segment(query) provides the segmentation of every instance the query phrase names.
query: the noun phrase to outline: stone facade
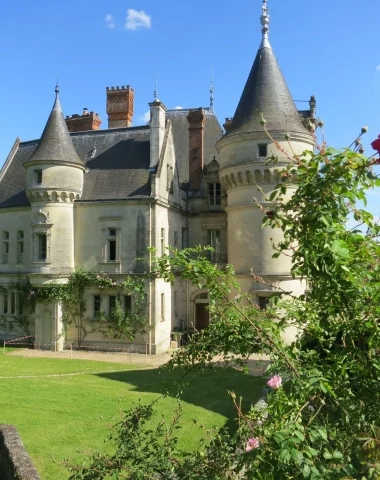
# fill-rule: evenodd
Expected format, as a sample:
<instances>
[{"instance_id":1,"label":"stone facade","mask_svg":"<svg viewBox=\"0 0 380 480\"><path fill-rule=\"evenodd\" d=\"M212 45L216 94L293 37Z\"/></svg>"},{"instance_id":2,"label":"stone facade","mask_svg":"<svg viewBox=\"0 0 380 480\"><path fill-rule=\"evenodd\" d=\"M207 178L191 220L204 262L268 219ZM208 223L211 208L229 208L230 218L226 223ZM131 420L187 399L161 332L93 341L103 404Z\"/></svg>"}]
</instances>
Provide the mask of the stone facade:
<instances>
[{"instance_id":1,"label":"stone facade","mask_svg":"<svg viewBox=\"0 0 380 480\"><path fill-rule=\"evenodd\" d=\"M78 267L107 274L117 281L127 274L142 276L146 284L147 301L146 312L151 327L146 335L140 335L132 342L113 341L97 333L88 334L84 340L85 346L107 348L121 347L141 352L160 353L169 349L173 330L203 329L208 323L208 293L178 278L172 286L159 278L148 278L152 259L147 247L155 247L160 254L169 245L179 248L209 244L215 249L208 257L222 269L228 262L234 266L242 291L250 294L253 302L264 308L267 298L284 290L299 295L305 290L305 282L290 275L291 262L288 257L273 258L272 244L281 240L281 231L261 228L262 214L255 201L269 208L276 207L262 195L270 195L280 178L282 168L288 164L290 156L313 148L313 137L304 125L314 121L315 100L312 96L309 110L298 113L267 38L261 45L234 116L226 121L224 134L212 108L169 110L156 98L150 104L150 123L144 126L131 127L134 93L131 87L107 88L108 130L94 130L93 126L86 131L69 133L57 98L40 141L24 142L16 141L0 174L0 220L2 240L2 261L0 265L0 285L6 286L20 273L29 275L34 286L41 287L52 281L67 282L68 275ZM36 306L34 342L42 348L60 349L76 342L78 332L73 328L63 333L62 307L56 302ZM8 340L21 335L17 328L17 299L0 293L0 317L6 318L6 328L0 329L0 338ZM94 289L87 292L87 313L90 320L95 318L94 298L100 293ZM109 314L111 292L102 291L101 309ZM266 280L268 285L257 284L251 276L251 269ZM266 165L266 159L272 155L279 156L276 167ZM261 123L261 113L266 119L266 133ZM294 338L294 332L288 331L288 339Z\"/></svg>"}]
</instances>

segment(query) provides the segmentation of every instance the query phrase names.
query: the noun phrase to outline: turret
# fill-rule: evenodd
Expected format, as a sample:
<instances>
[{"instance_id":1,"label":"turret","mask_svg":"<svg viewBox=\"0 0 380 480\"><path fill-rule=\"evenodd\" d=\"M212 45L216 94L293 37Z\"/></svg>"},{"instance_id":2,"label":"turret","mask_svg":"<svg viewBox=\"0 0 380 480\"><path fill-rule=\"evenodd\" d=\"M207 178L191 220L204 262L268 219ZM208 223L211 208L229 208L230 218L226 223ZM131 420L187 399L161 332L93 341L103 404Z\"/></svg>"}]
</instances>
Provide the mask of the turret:
<instances>
[{"instance_id":1,"label":"turret","mask_svg":"<svg viewBox=\"0 0 380 480\"><path fill-rule=\"evenodd\" d=\"M268 228L261 228L263 214L256 204L254 198L270 209L276 207L263 197L257 187L261 188L268 196L279 181L281 168L285 167L290 161L286 154L282 153L273 142L272 138L292 157L293 153L300 154L306 149L313 149L314 141L312 136L303 124L268 40L269 20L267 1L263 0L261 21L262 27L262 40L240 100L233 118L226 126L226 133L217 144L220 157L220 177L228 196L228 259L235 269L245 292L249 290L260 305L260 295L265 297L270 295L270 287L256 284L250 276L251 269L257 274L265 278L270 282L287 283L286 288L297 291L301 290L300 282L292 280L290 276L291 259L284 257L273 259L273 245L281 239L281 231ZM273 154L278 157L278 164L269 166L265 162ZM265 119L265 126L270 136L265 132L261 119Z\"/></svg>"},{"instance_id":2,"label":"turret","mask_svg":"<svg viewBox=\"0 0 380 480\"><path fill-rule=\"evenodd\" d=\"M74 270L74 252L73 209L74 201L80 198L83 186L83 175L85 168L77 154L71 139L62 111L59 99L59 90L57 84L55 102L36 150L24 165L27 171L27 188L26 193L32 207L31 213L33 254L32 259L35 271L40 273L55 272L64 273Z\"/></svg>"}]
</instances>

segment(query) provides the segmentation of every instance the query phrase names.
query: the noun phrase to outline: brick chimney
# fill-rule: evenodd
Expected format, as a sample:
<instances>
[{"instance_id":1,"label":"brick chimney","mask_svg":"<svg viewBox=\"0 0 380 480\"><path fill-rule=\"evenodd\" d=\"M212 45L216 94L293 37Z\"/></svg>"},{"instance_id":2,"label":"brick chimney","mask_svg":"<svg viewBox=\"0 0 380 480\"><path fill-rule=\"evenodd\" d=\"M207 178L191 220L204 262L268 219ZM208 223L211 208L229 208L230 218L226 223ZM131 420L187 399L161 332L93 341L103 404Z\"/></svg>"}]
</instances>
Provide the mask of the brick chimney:
<instances>
[{"instance_id":1,"label":"brick chimney","mask_svg":"<svg viewBox=\"0 0 380 480\"><path fill-rule=\"evenodd\" d=\"M190 190L195 191L200 190L201 184L201 176L204 165L204 134L205 114L203 108L191 110L187 118L189 125L189 176Z\"/></svg>"},{"instance_id":2,"label":"brick chimney","mask_svg":"<svg viewBox=\"0 0 380 480\"><path fill-rule=\"evenodd\" d=\"M224 122L223 126L226 132L228 132L228 128L229 128L232 122L233 118L231 117L226 117L225 120L225 124Z\"/></svg>"},{"instance_id":3,"label":"brick chimney","mask_svg":"<svg viewBox=\"0 0 380 480\"><path fill-rule=\"evenodd\" d=\"M66 117L66 122L69 132L74 132L94 130L98 130L102 122L98 114L91 111L90 113L87 108L83 108L83 115L76 114Z\"/></svg>"},{"instance_id":4,"label":"brick chimney","mask_svg":"<svg viewBox=\"0 0 380 480\"><path fill-rule=\"evenodd\" d=\"M107 100L108 128L130 127L132 124L132 119L134 111L134 91L128 84L127 87L106 87Z\"/></svg>"}]
</instances>

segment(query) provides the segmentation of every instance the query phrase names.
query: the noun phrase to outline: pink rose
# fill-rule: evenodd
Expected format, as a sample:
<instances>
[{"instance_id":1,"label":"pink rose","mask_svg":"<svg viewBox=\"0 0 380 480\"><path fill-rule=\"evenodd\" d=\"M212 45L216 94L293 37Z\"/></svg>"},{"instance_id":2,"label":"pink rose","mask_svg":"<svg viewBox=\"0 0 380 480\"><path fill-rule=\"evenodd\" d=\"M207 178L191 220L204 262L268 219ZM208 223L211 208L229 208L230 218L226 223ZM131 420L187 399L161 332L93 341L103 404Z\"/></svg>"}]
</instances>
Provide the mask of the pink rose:
<instances>
[{"instance_id":1,"label":"pink rose","mask_svg":"<svg viewBox=\"0 0 380 480\"><path fill-rule=\"evenodd\" d=\"M246 445L246 452L250 452L250 451L259 447L260 443L259 439L257 438L249 438Z\"/></svg>"},{"instance_id":2,"label":"pink rose","mask_svg":"<svg viewBox=\"0 0 380 480\"><path fill-rule=\"evenodd\" d=\"M268 386L273 389L277 389L281 387L282 383L282 379L280 376L274 375L267 383Z\"/></svg>"}]
</instances>

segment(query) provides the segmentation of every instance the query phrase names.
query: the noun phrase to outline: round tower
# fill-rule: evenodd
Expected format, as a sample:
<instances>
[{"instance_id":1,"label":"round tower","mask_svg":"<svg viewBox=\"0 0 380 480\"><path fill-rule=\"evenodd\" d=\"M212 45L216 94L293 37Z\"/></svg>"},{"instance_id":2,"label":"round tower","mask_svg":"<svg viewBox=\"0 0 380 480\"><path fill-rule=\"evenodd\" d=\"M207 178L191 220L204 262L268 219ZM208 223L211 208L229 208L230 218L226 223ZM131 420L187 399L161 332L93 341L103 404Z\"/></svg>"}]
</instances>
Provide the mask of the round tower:
<instances>
[{"instance_id":1,"label":"round tower","mask_svg":"<svg viewBox=\"0 0 380 480\"><path fill-rule=\"evenodd\" d=\"M59 90L57 84L55 102L38 145L31 157L24 163L27 173L27 188L26 193L31 206L32 244L32 273L69 273L74 270L74 222L73 213L74 201L80 198L83 186L83 175L85 168L75 150L62 111L59 99Z\"/></svg>"},{"instance_id":2,"label":"round tower","mask_svg":"<svg viewBox=\"0 0 380 480\"><path fill-rule=\"evenodd\" d=\"M251 294L259 305L264 307L268 297L281 288L299 294L305 289L299 280L290 277L291 259L287 257L272 258L274 251L272 245L279 242L282 236L281 231L261 227L263 214L254 199L267 208L276 208L264 196L257 187L269 196L274 187L279 183L280 172L290 161L288 157L278 149L273 140L279 143L280 147L292 157L314 147L313 137L303 124L300 114L297 110L268 39L269 19L267 1L263 0L261 21L262 27L262 40L235 114L224 135L217 145L220 156L220 178L227 192L228 200L227 214L228 218L228 260L234 267L243 291ZM251 269L255 274L260 276L269 284L273 283L278 286L265 285L254 281L251 275ZM278 157L278 165L267 165L266 161L272 154ZM270 136L266 133L262 124L262 118L266 121L265 126Z\"/></svg>"}]
</instances>

